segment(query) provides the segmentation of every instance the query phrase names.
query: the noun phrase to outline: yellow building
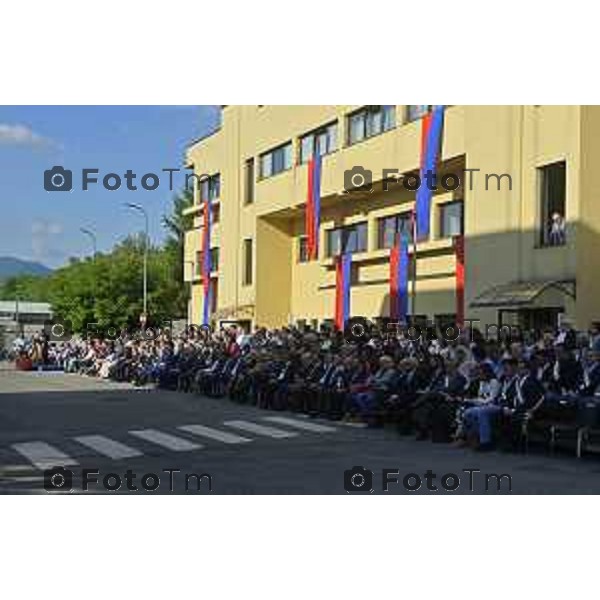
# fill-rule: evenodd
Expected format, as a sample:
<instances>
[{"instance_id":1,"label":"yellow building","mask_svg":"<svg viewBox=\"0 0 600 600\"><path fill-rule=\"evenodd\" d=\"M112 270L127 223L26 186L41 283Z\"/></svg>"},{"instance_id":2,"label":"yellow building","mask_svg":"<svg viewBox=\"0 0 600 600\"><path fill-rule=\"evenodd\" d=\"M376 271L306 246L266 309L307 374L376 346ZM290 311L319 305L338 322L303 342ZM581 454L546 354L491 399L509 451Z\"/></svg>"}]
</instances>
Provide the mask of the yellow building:
<instances>
[{"instance_id":1,"label":"yellow building","mask_svg":"<svg viewBox=\"0 0 600 600\"><path fill-rule=\"evenodd\" d=\"M193 229L186 233L186 261L197 264L193 273L188 269L193 291L190 309L191 322L201 323L203 295L200 278L201 202L207 196L213 200L213 321L273 327L293 323L317 325L333 320L335 299L335 255L342 248L352 253L351 315L376 318L389 316L389 249L397 229L405 226L416 195L399 180L386 183L394 169L401 175L419 172L421 119L428 106L314 106L223 106L221 127L215 133L190 145L186 160L197 175L210 175L197 187ZM433 194L430 238L417 245L417 291L414 315L448 321L456 314L454 236L465 231L465 312L467 319L479 319L481 324L514 323L529 327L555 323L561 314L582 329L600 317L600 243L600 179L595 172L600 164L600 106L477 106L457 105L446 107L440 173L459 176L460 186L451 178ZM322 154L320 253L318 260L306 261L303 212L307 195L307 162L313 152ZM372 190L346 192L348 172L359 166L372 172Z\"/></svg>"}]
</instances>

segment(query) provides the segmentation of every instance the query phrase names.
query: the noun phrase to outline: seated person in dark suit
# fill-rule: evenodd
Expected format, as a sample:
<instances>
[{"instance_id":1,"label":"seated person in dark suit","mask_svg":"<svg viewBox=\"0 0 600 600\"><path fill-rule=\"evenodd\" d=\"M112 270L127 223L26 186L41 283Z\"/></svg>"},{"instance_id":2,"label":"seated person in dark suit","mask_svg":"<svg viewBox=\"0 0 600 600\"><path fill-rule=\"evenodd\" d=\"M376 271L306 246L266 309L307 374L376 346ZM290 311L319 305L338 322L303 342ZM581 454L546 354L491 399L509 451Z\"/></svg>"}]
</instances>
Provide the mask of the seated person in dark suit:
<instances>
[{"instance_id":1,"label":"seated person in dark suit","mask_svg":"<svg viewBox=\"0 0 600 600\"><path fill-rule=\"evenodd\" d=\"M324 397L328 391L332 388L336 374L340 368L342 361L341 356L337 353L328 352L324 357L320 373L320 377L312 382L308 387L304 405L306 412L314 416L318 415L324 407Z\"/></svg>"},{"instance_id":2,"label":"seated person in dark suit","mask_svg":"<svg viewBox=\"0 0 600 600\"><path fill-rule=\"evenodd\" d=\"M412 412L414 404L422 393L426 391L430 383L430 363L421 363L416 357L409 357L401 360L399 365L400 373L396 380L393 392L384 402L385 420L397 425L400 431L407 433L412 429Z\"/></svg>"},{"instance_id":3,"label":"seated person in dark suit","mask_svg":"<svg viewBox=\"0 0 600 600\"><path fill-rule=\"evenodd\" d=\"M560 394L569 394L577 391L582 383L583 371L581 365L576 359L572 351L568 350L566 346L560 345L556 347L556 359L552 371L552 377L550 383L550 391Z\"/></svg>"},{"instance_id":4,"label":"seated person in dark suit","mask_svg":"<svg viewBox=\"0 0 600 600\"><path fill-rule=\"evenodd\" d=\"M454 403L458 400L463 398L468 384L466 377L458 371L458 363L454 361L448 361L445 366L445 372L433 381L430 389L417 399L413 407L413 418L418 440L424 440L431 436L433 424L440 425L445 421L449 430L453 421Z\"/></svg>"},{"instance_id":5,"label":"seated person in dark suit","mask_svg":"<svg viewBox=\"0 0 600 600\"><path fill-rule=\"evenodd\" d=\"M241 363L236 371L236 375L229 389L229 395L232 400L241 403L246 403L251 400L253 383L252 374L256 366L256 359L254 355L246 354L243 358Z\"/></svg>"},{"instance_id":6,"label":"seated person in dark suit","mask_svg":"<svg viewBox=\"0 0 600 600\"><path fill-rule=\"evenodd\" d=\"M364 419L368 419L374 416L380 406L393 390L398 376L393 359L389 356L385 355L380 357L379 362L379 369L366 381L366 390L351 394L351 404L350 409L352 413Z\"/></svg>"},{"instance_id":7,"label":"seated person in dark suit","mask_svg":"<svg viewBox=\"0 0 600 600\"><path fill-rule=\"evenodd\" d=\"M348 366L347 359L339 352L333 355L332 366L320 381L320 388L318 394L318 413L323 416L340 418L342 409L345 405L344 397L347 390L352 373Z\"/></svg>"},{"instance_id":8,"label":"seated person in dark suit","mask_svg":"<svg viewBox=\"0 0 600 600\"><path fill-rule=\"evenodd\" d=\"M324 364L323 359L316 351L308 350L301 354L301 356L293 361L287 384L286 393L286 407L294 411L304 411L309 405L308 397L322 376L324 371Z\"/></svg>"},{"instance_id":9,"label":"seated person in dark suit","mask_svg":"<svg viewBox=\"0 0 600 600\"><path fill-rule=\"evenodd\" d=\"M261 408L270 408L273 395L286 376L286 370L288 366L288 362L284 354L278 350L269 350L264 360L255 374L256 404Z\"/></svg>"},{"instance_id":10,"label":"seated person in dark suit","mask_svg":"<svg viewBox=\"0 0 600 600\"><path fill-rule=\"evenodd\" d=\"M546 391L537 376L538 363L534 360L528 362L523 360L519 364L519 377L516 387L516 393L513 401L513 405L504 410L502 422L503 428L502 443L510 443L511 449L517 449L523 431L523 427L533 418L545 400Z\"/></svg>"},{"instance_id":11,"label":"seated person in dark suit","mask_svg":"<svg viewBox=\"0 0 600 600\"><path fill-rule=\"evenodd\" d=\"M582 396L592 396L600 394L600 349L593 349L589 352L588 356L590 363L584 371L583 373L582 382L579 389L579 394Z\"/></svg>"},{"instance_id":12,"label":"seated person in dark suit","mask_svg":"<svg viewBox=\"0 0 600 600\"><path fill-rule=\"evenodd\" d=\"M504 417L505 423L508 423L512 432L516 432L518 428L525 418L530 418L543 402L545 390L532 371L532 366L523 360L518 362L514 359L508 359L503 362L503 369L502 386L500 394L490 403L468 409L465 413L465 420L470 422L465 426L472 431L477 427L478 440L480 449L487 449L491 447L492 443L493 425L498 417Z\"/></svg>"}]
</instances>

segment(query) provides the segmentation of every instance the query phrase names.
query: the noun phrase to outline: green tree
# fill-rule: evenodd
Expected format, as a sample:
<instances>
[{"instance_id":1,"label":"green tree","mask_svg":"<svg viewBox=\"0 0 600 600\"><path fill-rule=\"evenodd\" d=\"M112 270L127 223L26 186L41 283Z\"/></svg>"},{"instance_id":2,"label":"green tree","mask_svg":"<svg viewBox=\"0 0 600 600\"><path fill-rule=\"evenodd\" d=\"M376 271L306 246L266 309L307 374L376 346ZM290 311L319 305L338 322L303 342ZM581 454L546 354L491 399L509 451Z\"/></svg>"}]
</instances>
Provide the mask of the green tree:
<instances>
[{"instance_id":1,"label":"green tree","mask_svg":"<svg viewBox=\"0 0 600 600\"><path fill-rule=\"evenodd\" d=\"M49 301L49 296L47 284L50 276L22 275L7 278L0 283L0 300L14 300L18 298L29 301L44 302Z\"/></svg>"},{"instance_id":2,"label":"green tree","mask_svg":"<svg viewBox=\"0 0 600 600\"><path fill-rule=\"evenodd\" d=\"M93 322L94 318L95 294L95 266L92 259L82 261L71 260L69 265L53 272L48 281L48 289L49 299L56 317L71 320L76 331L82 331L88 322Z\"/></svg>"},{"instance_id":3,"label":"green tree","mask_svg":"<svg viewBox=\"0 0 600 600\"><path fill-rule=\"evenodd\" d=\"M72 258L67 265L44 277L24 276L9 278L0 287L0 299L12 300L18 297L24 300L49 302L58 318L70 320L75 330L84 333L90 323L96 323L102 328L109 326L133 328L139 324L139 317L143 309L143 272L144 236L140 234L127 237L113 248L110 252L82 260ZM185 316L187 308L187 293L183 280L184 264L183 259L185 231L193 226L193 216L184 214L185 209L192 205L194 195L189 191L183 191L173 197L170 214L164 216L162 222L168 236L162 246L152 246L148 248L148 310L151 324L160 324L166 320L177 319Z\"/></svg>"},{"instance_id":4,"label":"green tree","mask_svg":"<svg viewBox=\"0 0 600 600\"><path fill-rule=\"evenodd\" d=\"M166 255L163 267L168 277L177 282L177 290L169 289L166 293L166 297L170 299L174 310L180 317L187 314L188 292L183 283L185 270L184 255L185 233L193 227L193 214L184 214L186 209L193 206L194 199L193 190L185 189L172 198L171 211L169 215L164 215L162 221L167 233L167 237L164 247Z\"/></svg>"}]
</instances>

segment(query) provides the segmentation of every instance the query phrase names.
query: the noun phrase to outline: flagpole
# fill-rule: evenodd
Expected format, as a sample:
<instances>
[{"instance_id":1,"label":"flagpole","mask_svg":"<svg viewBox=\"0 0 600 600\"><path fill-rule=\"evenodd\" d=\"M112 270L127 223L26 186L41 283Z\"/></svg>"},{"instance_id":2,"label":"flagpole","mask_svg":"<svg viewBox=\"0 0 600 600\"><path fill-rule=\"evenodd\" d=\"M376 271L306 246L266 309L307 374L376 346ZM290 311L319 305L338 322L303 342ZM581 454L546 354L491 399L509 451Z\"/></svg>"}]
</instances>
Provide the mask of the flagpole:
<instances>
[{"instance_id":1,"label":"flagpole","mask_svg":"<svg viewBox=\"0 0 600 600\"><path fill-rule=\"evenodd\" d=\"M413 323L417 315L416 297L417 293L417 233L429 240L431 211L432 190L423 188L423 180L426 173L436 174L436 168L441 156L441 148L444 117L444 106L435 105L432 110L423 116L421 136L420 185L416 192L414 208L412 212L413 246L413 291L411 316ZM417 222L420 216L423 227L419 227Z\"/></svg>"},{"instance_id":2,"label":"flagpole","mask_svg":"<svg viewBox=\"0 0 600 600\"><path fill-rule=\"evenodd\" d=\"M413 210L412 217L412 241L413 259L412 282L412 291L411 314L411 324L414 325L415 323L417 304L416 305L417 295L417 244L416 217L415 210Z\"/></svg>"}]
</instances>

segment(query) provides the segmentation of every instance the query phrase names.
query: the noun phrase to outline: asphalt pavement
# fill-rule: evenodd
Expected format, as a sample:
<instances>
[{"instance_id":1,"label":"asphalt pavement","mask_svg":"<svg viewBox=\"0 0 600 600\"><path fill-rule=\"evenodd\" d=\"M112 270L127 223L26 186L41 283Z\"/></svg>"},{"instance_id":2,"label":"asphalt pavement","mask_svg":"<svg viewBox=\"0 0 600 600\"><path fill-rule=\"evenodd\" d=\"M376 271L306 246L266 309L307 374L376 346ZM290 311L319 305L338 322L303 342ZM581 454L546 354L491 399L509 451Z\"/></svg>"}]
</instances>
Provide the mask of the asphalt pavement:
<instances>
[{"instance_id":1,"label":"asphalt pavement","mask_svg":"<svg viewBox=\"0 0 600 600\"><path fill-rule=\"evenodd\" d=\"M399 436L396 431L363 427L290 413L266 411L228 401L101 381L74 374L23 372L0 368L0 493L68 493L293 494L346 494L346 487L358 495L365 493L490 493L520 494L551 493L600 493L600 457L575 458L572 443L557 456L548 456L541 447L526 455L495 452L483 453Z\"/></svg>"}]
</instances>

